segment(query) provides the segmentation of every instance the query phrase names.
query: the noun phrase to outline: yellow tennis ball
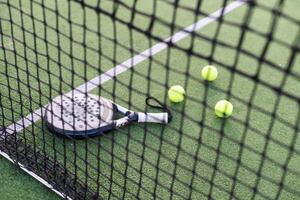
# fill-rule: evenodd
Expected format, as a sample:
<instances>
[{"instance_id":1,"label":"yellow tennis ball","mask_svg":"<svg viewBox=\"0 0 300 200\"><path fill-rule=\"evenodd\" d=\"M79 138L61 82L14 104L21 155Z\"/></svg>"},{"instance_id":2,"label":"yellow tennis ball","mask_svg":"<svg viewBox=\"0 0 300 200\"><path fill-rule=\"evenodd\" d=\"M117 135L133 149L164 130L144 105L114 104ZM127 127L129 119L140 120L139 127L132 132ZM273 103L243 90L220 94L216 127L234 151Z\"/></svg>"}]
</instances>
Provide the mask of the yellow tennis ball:
<instances>
[{"instance_id":1,"label":"yellow tennis ball","mask_svg":"<svg viewBox=\"0 0 300 200\"><path fill-rule=\"evenodd\" d=\"M177 103L182 102L184 99L185 95L185 91L183 87L179 85L175 85L171 87L168 91L168 96L170 100L171 101Z\"/></svg>"},{"instance_id":2,"label":"yellow tennis ball","mask_svg":"<svg viewBox=\"0 0 300 200\"><path fill-rule=\"evenodd\" d=\"M204 80L210 81L214 81L218 76L218 73L217 68L212 65L208 65L206 66L202 69L202 70L201 74Z\"/></svg>"},{"instance_id":3,"label":"yellow tennis ball","mask_svg":"<svg viewBox=\"0 0 300 200\"><path fill-rule=\"evenodd\" d=\"M225 118L231 116L233 111L233 106L229 101L225 100L220 100L222 101L218 101L215 106L215 113L218 117Z\"/></svg>"}]
</instances>

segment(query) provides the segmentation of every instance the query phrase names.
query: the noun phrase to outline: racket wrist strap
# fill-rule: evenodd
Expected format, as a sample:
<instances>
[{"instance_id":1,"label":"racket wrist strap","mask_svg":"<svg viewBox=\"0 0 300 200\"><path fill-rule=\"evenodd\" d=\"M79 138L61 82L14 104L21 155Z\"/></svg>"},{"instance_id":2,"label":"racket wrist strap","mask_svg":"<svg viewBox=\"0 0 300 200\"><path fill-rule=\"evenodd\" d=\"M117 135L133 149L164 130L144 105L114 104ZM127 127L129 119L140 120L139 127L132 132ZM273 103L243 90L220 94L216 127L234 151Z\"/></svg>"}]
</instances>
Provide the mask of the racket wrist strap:
<instances>
[{"instance_id":1,"label":"racket wrist strap","mask_svg":"<svg viewBox=\"0 0 300 200\"><path fill-rule=\"evenodd\" d=\"M167 106L167 105L164 104L154 97L148 96L150 97L147 97L145 101L147 106L153 107L154 108L161 109L168 114L168 122L169 124L172 120L172 116L171 112ZM156 104L152 104L151 101L154 101L155 103Z\"/></svg>"}]
</instances>

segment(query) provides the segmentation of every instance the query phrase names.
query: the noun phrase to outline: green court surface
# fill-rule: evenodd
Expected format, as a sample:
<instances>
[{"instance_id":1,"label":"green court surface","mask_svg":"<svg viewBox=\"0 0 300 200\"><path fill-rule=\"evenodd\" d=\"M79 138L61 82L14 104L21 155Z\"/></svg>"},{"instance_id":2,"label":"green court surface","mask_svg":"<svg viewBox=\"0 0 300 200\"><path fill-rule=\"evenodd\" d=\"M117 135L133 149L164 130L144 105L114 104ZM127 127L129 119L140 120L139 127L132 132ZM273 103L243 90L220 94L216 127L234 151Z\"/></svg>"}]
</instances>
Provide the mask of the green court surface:
<instances>
[{"instance_id":1,"label":"green court surface","mask_svg":"<svg viewBox=\"0 0 300 200\"><path fill-rule=\"evenodd\" d=\"M113 198L135 199L138 195L141 199L152 199L154 194L160 199L204 199L211 191L212 199L228 199L232 190L237 199L274 199L279 188L283 170L282 166L287 160L290 144L295 141L294 153L288 163L286 176L283 184L287 189L282 190L280 199L297 199L297 195L290 191L299 191L300 140L296 135L300 132L295 129L298 119L299 105L293 97L300 98L300 81L296 79L300 74L300 57L293 63L289 75L285 71L289 61L290 50L286 44L293 44L296 40L299 27L283 18L279 20L273 37L283 42L271 42L265 57L271 62L277 64L278 68L257 61L268 40L261 34L268 33L273 19L271 13L259 7L254 8L249 23L249 28L257 31L262 35L246 30L240 50L232 48L238 46L243 30L235 24L242 24L245 20L248 6L241 6L224 17L225 23L213 22L196 33L204 37L187 38L136 66L132 69L103 84L91 92L114 100L121 105L140 111L145 110L145 98L149 94L167 103L173 114L173 121L167 126L152 124L138 124L129 126L92 139L73 141L58 137L48 132L41 120L18 134L30 144L34 140L37 148L54 157L73 171L94 189L98 189L95 180L100 180L100 194L104 199ZM142 30L131 30L120 22L114 21L104 13L97 13L91 8L96 6L96 1L89 0L84 8L78 2L60 1L45 1L46 8L44 13L40 4L41 0L25 1L9 0L9 5L0 0L0 28L2 33L0 43L4 44L6 50L0 49L0 91L3 108L4 124L8 125L44 105L59 94L59 90L67 92L93 78L99 75L157 43L155 39L149 40L143 31L149 26L150 18L138 13L131 22L131 11L125 6L114 7L112 1L103 1L100 6L108 13L116 12L117 18L131 23ZM60 199L56 195L6 161L0 158L0 194L4 194L5 199ZM182 7L195 8L197 0L182 1L174 20L172 1L157 1L156 15L163 19L168 24L175 21L176 28L171 32L170 27L161 23L154 23L152 33L156 38L166 38L183 28L205 17L201 14L196 20L193 13ZM224 121L215 116L213 108L216 102L221 99L229 99L234 105L233 116ZM187 93L186 101L179 104L170 103L167 99L167 88L175 84L184 85ZM212 59L219 72L219 78L213 83L205 83L200 76L202 67L209 64L207 58L214 52ZM282 12L300 21L299 7L300 1L285 1ZM206 15L224 6L221 0L203 1L201 9ZM143 13L153 13L153 1L141 0L135 8ZM269 8L275 7L277 0L260 0L259 3ZM226 45L214 45L208 38L212 39L220 27L220 32L216 39ZM203 56L191 55L178 48L189 49L193 40L193 51ZM271 89L280 86L285 78L280 96ZM123 4L132 7L134 1L130 0ZM257 82L252 78L259 71ZM251 52L253 56L245 54L241 50ZM12 34L15 45L10 45ZM58 10L59 17L51 10ZM252 188L257 185L255 196ZM192 193L188 185L192 182ZM9 22L13 17L14 25ZM209 103L204 108L203 102ZM69 16L68 7L72 10ZM68 17L72 22L72 26L68 21ZM85 162L89 163L87 168Z\"/></svg>"},{"instance_id":2,"label":"green court surface","mask_svg":"<svg viewBox=\"0 0 300 200\"><path fill-rule=\"evenodd\" d=\"M3 158L1 156L0 161L0 172L1 186L0 188L1 198L10 200L13 199L43 199L47 200L60 199L53 192L49 192L49 190L38 182L33 180L33 178L29 176L25 173L21 171L16 167Z\"/></svg>"}]
</instances>

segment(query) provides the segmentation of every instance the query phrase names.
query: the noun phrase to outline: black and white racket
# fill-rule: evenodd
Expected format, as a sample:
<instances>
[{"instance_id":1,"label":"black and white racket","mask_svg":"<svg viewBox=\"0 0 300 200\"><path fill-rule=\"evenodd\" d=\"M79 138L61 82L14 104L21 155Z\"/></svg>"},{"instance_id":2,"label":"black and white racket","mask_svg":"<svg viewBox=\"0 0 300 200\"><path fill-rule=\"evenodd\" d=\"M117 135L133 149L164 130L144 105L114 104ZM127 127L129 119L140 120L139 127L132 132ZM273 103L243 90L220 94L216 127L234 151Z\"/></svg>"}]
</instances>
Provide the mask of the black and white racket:
<instances>
[{"instance_id":1,"label":"black and white racket","mask_svg":"<svg viewBox=\"0 0 300 200\"><path fill-rule=\"evenodd\" d=\"M161 113L151 113L135 112L127 109L105 98L91 94L74 93L71 95L62 95L56 98L50 103L46 107L44 115L44 120L50 130L62 135L78 138L96 136L117 128L124 126L131 122L148 122L166 124L170 122L172 117L170 112L165 105L161 103L156 99L152 97L148 97L146 100L146 104L153 107L164 109L165 112ZM156 102L158 106L150 105L151 100ZM122 116L118 119L116 119L118 114Z\"/></svg>"}]
</instances>

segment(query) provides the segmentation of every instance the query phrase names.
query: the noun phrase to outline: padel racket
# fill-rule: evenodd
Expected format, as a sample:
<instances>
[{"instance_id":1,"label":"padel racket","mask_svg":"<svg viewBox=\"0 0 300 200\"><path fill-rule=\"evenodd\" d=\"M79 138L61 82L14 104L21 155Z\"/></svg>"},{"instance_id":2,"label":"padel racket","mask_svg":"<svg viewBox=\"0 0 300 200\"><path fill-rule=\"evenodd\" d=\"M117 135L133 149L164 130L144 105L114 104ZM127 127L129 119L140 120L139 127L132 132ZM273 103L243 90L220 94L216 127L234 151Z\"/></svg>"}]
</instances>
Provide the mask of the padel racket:
<instances>
[{"instance_id":1,"label":"padel racket","mask_svg":"<svg viewBox=\"0 0 300 200\"><path fill-rule=\"evenodd\" d=\"M76 138L91 137L99 135L114 129L122 127L131 122L147 122L165 124L169 123L172 117L170 112L165 105L161 103L156 99L152 97L148 97L146 100L146 104L153 107L164 109L164 113L151 113L135 112L127 109L105 98L91 94L74 93L71 95L62 95L56 98L50 103L46 107L44 115L44 120L46 123L48 128L52 131L59 134ZM156 102L158 106L150 105L151 100ZM118 115L122 116L118 119L115 119Z\"/></svg>"}]
</instances>

